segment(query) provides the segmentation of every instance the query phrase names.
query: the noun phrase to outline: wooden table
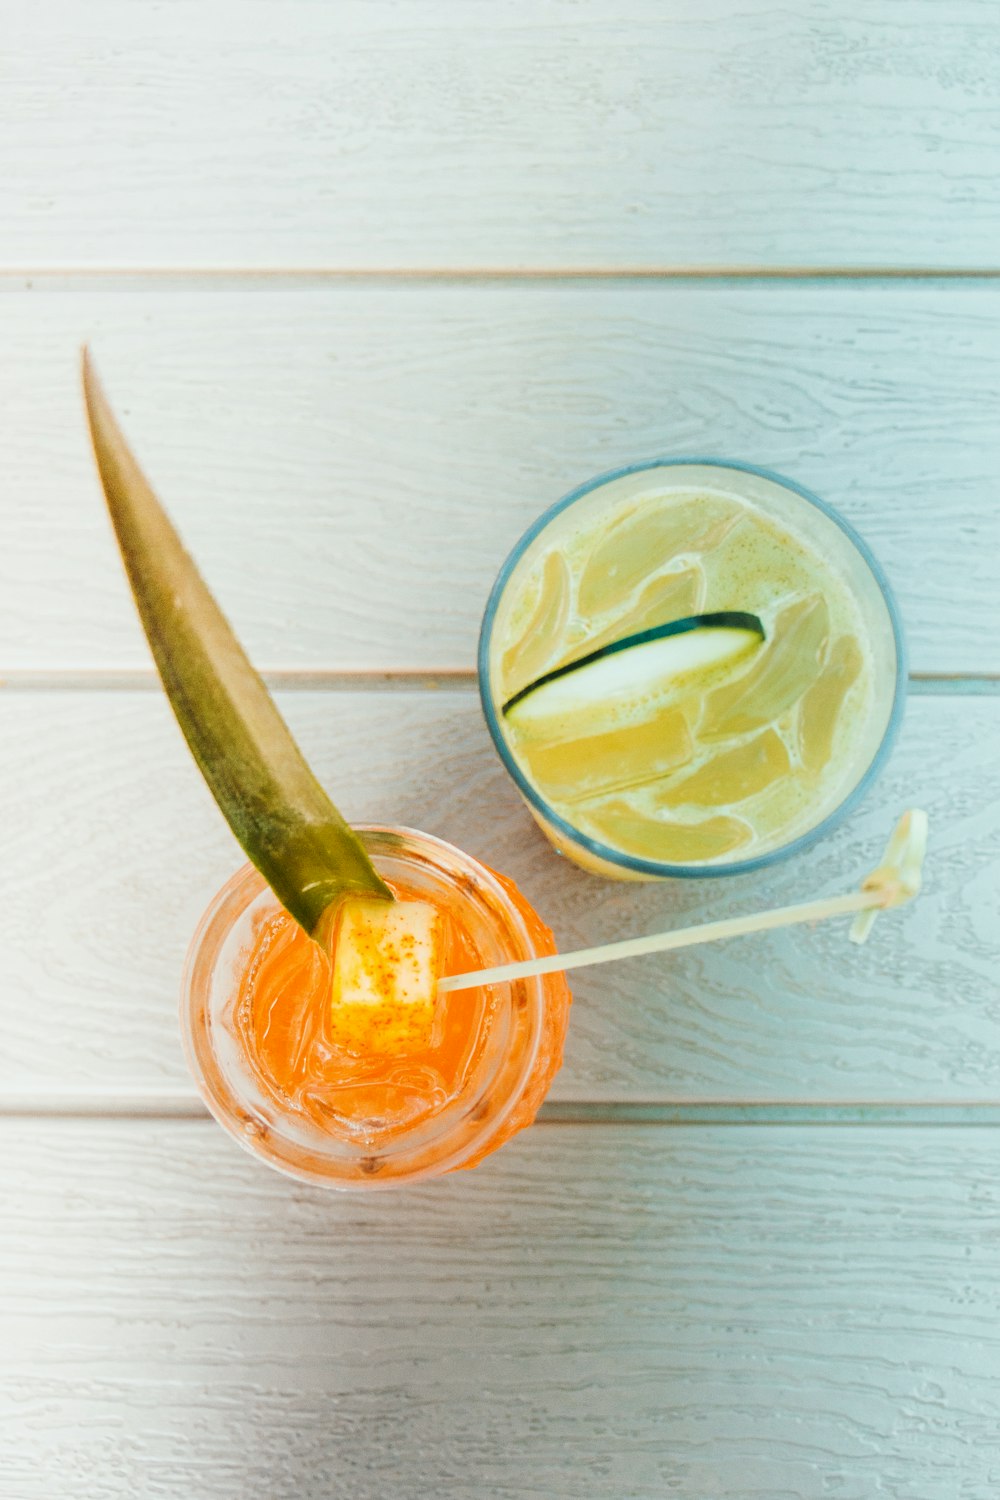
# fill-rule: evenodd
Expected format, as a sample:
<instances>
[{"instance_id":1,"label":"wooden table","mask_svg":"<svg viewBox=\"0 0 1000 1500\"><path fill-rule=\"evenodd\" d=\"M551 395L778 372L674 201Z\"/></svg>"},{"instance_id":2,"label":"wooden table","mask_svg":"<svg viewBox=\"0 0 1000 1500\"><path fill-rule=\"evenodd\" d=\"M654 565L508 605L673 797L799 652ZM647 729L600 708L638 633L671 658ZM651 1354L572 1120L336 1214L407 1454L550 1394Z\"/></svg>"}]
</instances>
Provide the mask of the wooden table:
<instances>
[{"instance_id":1,"label":"wooden table","mask_svg":"<svg viewBox=\"0 0 1000 1500\"><path fill-rule=\"evenodd\" d=\"M0 55L0 1238L0 1497L4 1500L445 1500L800 1500L987 1500L1000 1490L999 481L1000 472L1000 13L990 0L771 5L759 0L396 0L41 4L8 6ZM196 915L239 858L166 710L121 576L85 442L75 359L85 337L149 472L346 816L406 822L457 842L518 880L568 947L849 888L872 863L903 806L926 806L932 831L926 894L856 951L839 923L580 974L566 1063L540 1124L474 1173L376 1199L319 1193L270 1174L234 1148L200 1108L180 1053L175 1015L179 970ZM762 877L636 888L595 881L550 854L498 766L479 715L472 670L477 622L498 563L529 520L574 483L626 460L686 451L763 462L816 489L861 529L887 566L904 608L914 672L905 729L877 792L824 844Z\"/></svg>"}]
</instances>

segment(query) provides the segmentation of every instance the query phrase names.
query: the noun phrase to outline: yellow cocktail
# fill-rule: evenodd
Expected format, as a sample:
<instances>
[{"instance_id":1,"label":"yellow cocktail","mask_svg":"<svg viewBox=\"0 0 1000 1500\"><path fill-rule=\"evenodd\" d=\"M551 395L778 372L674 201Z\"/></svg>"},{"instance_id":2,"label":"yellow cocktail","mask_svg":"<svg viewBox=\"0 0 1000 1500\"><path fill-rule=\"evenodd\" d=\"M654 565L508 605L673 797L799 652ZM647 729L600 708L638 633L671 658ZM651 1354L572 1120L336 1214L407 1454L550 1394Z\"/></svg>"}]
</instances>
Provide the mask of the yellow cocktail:
<instances>
[{"instance_id":1,"label":"yellow cocktail","mask_svg":"<svg viewBox=\"0 0 1000 1500\"><path fill-rule=\"evenodd\" d=\"M772 475L736 466L678 462L641 466L590 483L560 502L523 537L500 575L487 609L480 646L480 683L487 720L499 750L536 818L557 846L587 868L627 878L746 870L815 838L863 789L884 757L901 711L905 666L898 617L882 573L858 537L825 505Z\"/></svg>"}]
</instances>

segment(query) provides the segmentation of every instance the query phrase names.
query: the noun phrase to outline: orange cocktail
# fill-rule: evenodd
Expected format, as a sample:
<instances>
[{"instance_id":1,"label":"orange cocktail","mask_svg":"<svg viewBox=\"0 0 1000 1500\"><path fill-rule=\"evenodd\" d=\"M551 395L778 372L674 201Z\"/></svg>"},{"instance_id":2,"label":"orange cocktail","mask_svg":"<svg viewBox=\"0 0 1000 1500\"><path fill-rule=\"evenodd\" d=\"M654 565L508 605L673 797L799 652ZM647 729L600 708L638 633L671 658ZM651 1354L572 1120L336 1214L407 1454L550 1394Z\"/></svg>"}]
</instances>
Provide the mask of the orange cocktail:
<instances>
[{"instance_id":1,"label":"orange cocktail","mask_svg":"<svg viewBox=\"0 0 1000 1500\"><path fill-rule=\"evenodd\" d=\"M189 1063L212 1113L245 1147L291 1175L330 1186L388 1187L475 1164L532 1121L560 1064L571 996L561 973L439 997L430 1034L406 1050L378 1047L364 1028L353 1036L331 1020L331 960L284 911L253 867L247 866L223 889L204 918L189 955L182 1002L182 1020ZM370 828L360 833L372 861L399 901L416 900L433 904L443 920L443 973L461 972L554 952L553 937L513 884L447 844L411 830Z\"/></svg>"},{"instance_id":2,"label":"orange cocktail","mask_svg":"<svg viewBox=\"0 0 1000 1500\"><path fill-rule=\"evenodd\" d=\"M440 840L402 828L350 829L310 767L130 451L85 353L84 392L98 471L141 620L173 711L209 788L251 864L238 873L210 904L189 951L182 993L182 1032L190 1069L213 1114L244 1146L274 1167L323 1186L390 1186L473 1165L532 1120L560 1063L570 997L562 975L526 978L445 996L438 985L447 972L491 969L552 954L552 935L512 884Z\"/></svg>"}]
</instances>

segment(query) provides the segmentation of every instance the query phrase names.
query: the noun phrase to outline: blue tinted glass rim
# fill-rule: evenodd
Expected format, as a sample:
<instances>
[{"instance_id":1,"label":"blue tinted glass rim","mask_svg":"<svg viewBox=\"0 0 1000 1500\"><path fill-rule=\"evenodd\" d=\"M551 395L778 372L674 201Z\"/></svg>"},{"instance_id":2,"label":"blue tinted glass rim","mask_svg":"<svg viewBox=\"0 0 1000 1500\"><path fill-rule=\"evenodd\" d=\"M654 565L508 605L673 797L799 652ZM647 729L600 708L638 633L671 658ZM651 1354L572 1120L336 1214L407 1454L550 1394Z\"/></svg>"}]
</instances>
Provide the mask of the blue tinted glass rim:
<instances>
[{"instance_id":1,"label":"blue tinted glass rim","mask_svg":"<svg viewBox=\"0 0 1000 1500\"><path fill-rule=\"evenodd\" d=\"M754 873L813 845L841 822L863 798L883 768L897 737L905 708L908 661L899 608L883 568L858 532L829 504L799 484L768 468L738 461L696 456L648 459L611 470L590 479L568 492L542 513L521 536L502 565L490 593L480 629L477 658L479 695L486 723L500 759L525 799L549 825L585 852L628 873L663 878L710 878ZM592 491L616 480L644 471L685 466L711 468L750 474L788 490L823 513L847 536L870 570L884 598L894 640L896 667L893 701L883 736L870 764L846 797L817 825L789 843L749 859L714 865L685 865L650 860L624 854L580 831L554 811L520 770L506 742L489 689L489 656L493 625L504 589L525 551L558 515Z\"/></svg>"}]
</instances>

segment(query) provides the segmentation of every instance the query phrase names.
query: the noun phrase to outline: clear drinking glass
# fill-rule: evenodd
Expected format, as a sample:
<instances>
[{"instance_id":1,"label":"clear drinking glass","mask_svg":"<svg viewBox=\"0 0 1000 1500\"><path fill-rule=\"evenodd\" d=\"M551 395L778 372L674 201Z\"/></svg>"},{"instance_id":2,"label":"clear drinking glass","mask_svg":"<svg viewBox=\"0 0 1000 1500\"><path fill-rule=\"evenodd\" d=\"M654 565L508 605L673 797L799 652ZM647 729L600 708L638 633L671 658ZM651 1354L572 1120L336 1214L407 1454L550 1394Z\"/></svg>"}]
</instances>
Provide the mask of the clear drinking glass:
<instances>
[{"instance_id":1,"label":"clear drinking glass","mask_svg":"<svg viewBox=\"0 0 1000 1500\"><path fill-rule=\"evenodd\" d=\"M235 994L253 943L256 925L279 905L257 869L247 864L216 895L202 918L188 953L181 998L181 1027L187 1062L202 1095L215 1118L245 1149L286 1174L324 1187L374 1189L403 1185L477 1163L532 1121L561 1062L571 996L562 973L491 986L489 1006L480 1007L480 1024L489 1028L474 1068L458 1094L412 1128L383 1129L380 1121L356 1121L342 1132L327 1130L264 1092L252 1072L230 1019ZM473 939L489 965L520 961L556 951L552 935L513 884L446 842L410 829L366 825L356 828L378 872L389 881L397 880L443 908ZM461 993L448 997L447 1003L469 1003Z\"/></svg>"},{"instance_id":2,"label":"clear drinking glass","mask_svg":"<svg viewBox=\"0 0 1000 1500\"><path fill-rule=\"evenodd\" d=\"M479 686L484 715L497 752L534 818L556 848L589 871L620 879L723 876L759 870L813 843L840 822L865 793L885 763L900 724L905 698L907 665L900 615L883 571L862 539L830 506L791 481L754 466L707 459L662 459L625 467L591 479L559 500L524 533L503 565L489 597L480 634L478 658ZM602 513L657 490L682 490L743 500L817 554L854 598L869 648L872 672L872 705L834 805L816 807L814 821L778 846L745 858L736 857L698 864L683 864L626 853L589 835L554 808L521 768L508 741L498 698L499 660L503 646L504 610L540 556L582 525L599 524Z\"/></svg>"}]
</instances>

